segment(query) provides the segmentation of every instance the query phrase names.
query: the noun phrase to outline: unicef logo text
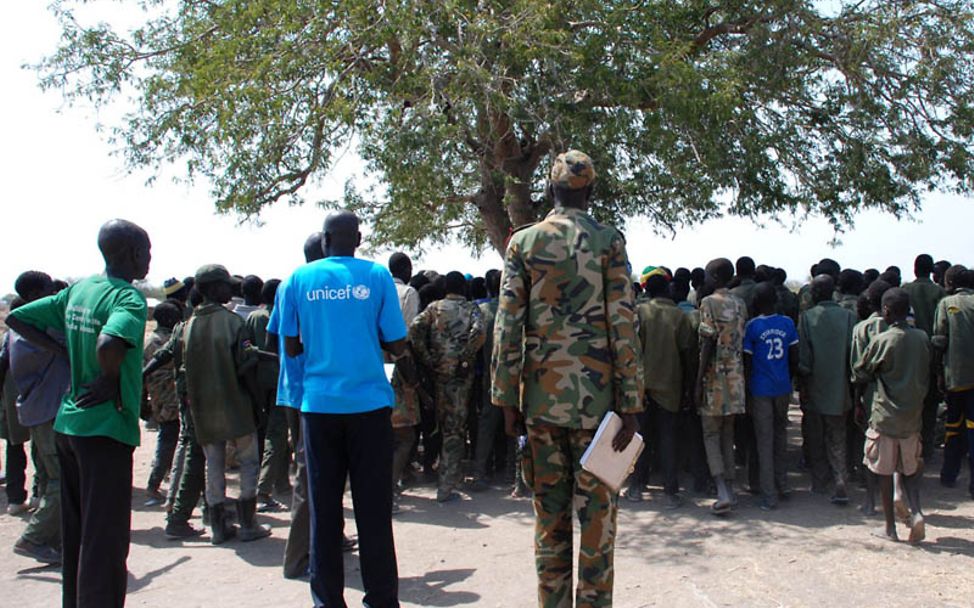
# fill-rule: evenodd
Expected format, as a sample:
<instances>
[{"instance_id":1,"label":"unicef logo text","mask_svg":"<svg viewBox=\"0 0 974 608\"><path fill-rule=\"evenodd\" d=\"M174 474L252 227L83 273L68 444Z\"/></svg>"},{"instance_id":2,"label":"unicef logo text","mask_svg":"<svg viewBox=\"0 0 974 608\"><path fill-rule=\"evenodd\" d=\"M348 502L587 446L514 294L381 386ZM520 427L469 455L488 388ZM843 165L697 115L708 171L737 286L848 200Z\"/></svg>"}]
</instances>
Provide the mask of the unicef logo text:
<instances>
[{"instance_id":1,"label":"unicef logo text","mask_svg":"<svg viewBox=\"0 0 974 608\"><path fill-rule=\"evenodd\" d=\"M307 300L312 302L319 301L348 300L353 298L357 300L366 300L370 298L371 292L370 288L363 284L354 286L348 285L341 288L323 288L308 290L306 293Z\"/></svg>"}]
</instances>

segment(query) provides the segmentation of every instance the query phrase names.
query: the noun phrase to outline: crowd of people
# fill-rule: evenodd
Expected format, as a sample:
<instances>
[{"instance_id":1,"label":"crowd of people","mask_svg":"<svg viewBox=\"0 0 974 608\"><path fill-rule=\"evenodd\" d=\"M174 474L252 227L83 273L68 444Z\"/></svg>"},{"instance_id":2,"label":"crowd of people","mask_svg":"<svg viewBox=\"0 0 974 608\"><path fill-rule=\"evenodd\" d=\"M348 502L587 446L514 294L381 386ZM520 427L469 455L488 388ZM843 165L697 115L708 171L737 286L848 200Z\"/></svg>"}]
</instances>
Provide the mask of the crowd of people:
<instances>
[{"instance_id":1,"label":"crowd of people","mask_svg":"<svg viewBox=\"0 0 974 608\"><path fill-rule=\"evenodd\" d=\"M68 286L37 270L20 274L0 357L7 513L29 519L13 551L45 563L62 564L64 606L123 606L132 494L132 454L140 439L139 419L156 432L155 454L145 487L146 505L164 512L166 537L177 541L206 533L189 522L199 504L212 544L258 540L271 534L257 513L290 509L292 521L282 565L286 578L309 576L315 606L344 606L342 553L357 545L344 534L343 495L351 487L367 606L398 606L398 580L392 524L402 493L418 483L436 483L436 501L445 504L503 485L513 496L534 498L539 606L571 606L573 507L581 527L576 606L610 606L617 495L578 464L608 410L624 420L612 447L621 452L638 431L647 442L621 493L626 501L644 501L651 476L657 474L664 508L679 510L688 491L713 497L711 511L720 517L736 509L738 488L757 495L765 511L790 498L787 429L791 405L801 409L801 467L810 477L812 491L841 506L849 503L852 482L866 488L862 512L875 516L878 497L886 523L877 534L896 541L898 519L917 543L926 535L919 486L924 463L943 447L940 483L953 488L966 458L973 471L968 490L974 499L974 271L920 254L906 283L898 268L855 270L826 258L811 266L809 282L794 293L784 270L749 259L714 259L701 269L648 266L634 275L621 233L585 213L596 171L586 155L574 151L557 157L548 184L554 208L543 221L512 233L503 268L475 277L458 272L414 271L408 255L395 252L384 266L354 257L361 238L356 216L335 212L304 243L305 264L283 280L231 275L223 265L205 264L192 277L164 282L165 298L151 309L132 283L147 274L151 247L147 233L128 221L109 221L98 234L107 272ZM240 477L237 498L227 497L227 470ZM31 499L26 476L28 443L35 473Z\"/></svg>"}]
</instances>

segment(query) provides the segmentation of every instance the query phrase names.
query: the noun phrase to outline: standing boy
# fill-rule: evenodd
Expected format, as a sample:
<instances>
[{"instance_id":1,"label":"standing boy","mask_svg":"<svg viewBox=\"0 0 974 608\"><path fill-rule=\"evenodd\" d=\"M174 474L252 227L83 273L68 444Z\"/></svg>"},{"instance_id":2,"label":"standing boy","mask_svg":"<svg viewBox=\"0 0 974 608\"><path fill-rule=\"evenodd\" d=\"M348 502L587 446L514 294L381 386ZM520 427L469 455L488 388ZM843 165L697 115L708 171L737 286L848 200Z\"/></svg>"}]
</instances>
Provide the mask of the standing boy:
<instances>
[{"instance_id":1,"label":"standing boy","mask_svg":"<svg viewBox=\"0 0 974 608\"><path fill-rule=\"evenodd\" d=\"M882 315L890 327L873 339L853 373L859 381L875 380L880 388L874 392L865 448L864 464L878 477L886 523L881 535L898 541L893 504L893 473L901 472L911 513L909 542L921 542L926 534L920 502L919 489L922 473L921 418L928 387L931 355L929 339L923 331L909 327L907 317L910 311L909 295L899 287L887 290L882 299Z\"/></svg>"},{"instance_id":2,"label":"standing boy","mask_svg":"<svg viewBox=\"0 0 974 608\"><path fill-rule=\"evenodd\" d=\"M735 470L733 451L735 417L745 411L745 378L743 364L743 337L748 314L746 303L730 293L727 287L734 274L734 267L728 258L718 258L707 264L706 271L715 288L714 293L702 299L700 306L700 323L698 329L700 352L700 362L696 380L695 399L701 418L703 437L709 468L717 488L718 497L712 506L712 512L719 515L728 512L736 502L733 489Z\"/></svg>"},{"instance_id":3,"label":"standing boy","mask_svg":"<svg viewBox=\"0 0 974 608\"><path fill-rule=\"evenodd\" d=\"M768 510L776 508L779 493L787 496L786 459L788 409L792 393L792 379L797 371L799 338L794 323L789 317L774 313L777 299L775 289L770 283L764 282L755 287L754 307L758 316L747 323L744 338L745 368L752 399L751 404L760 474L760 485L762 496L761 509Z\"/></svg>"},{"instance_id":4,"label":"standing boy","mask_svg":"<svg viewBox=\"0 0 974 608\"><path fill-rule=\"evenodd\" d=\"M196 286L205 300L182 327L181 348L186 374L186 386L197 439L202 447L206 459L205 492L212 532L211 543L220 544L237 534L225 509L226 495L226 457L228 444L235 447L240 469L240 494L237 503L240 540L251 541L270 535L269 526L255 524L259 460L253 396L258 394L256 383L257 349L248 341L244 320L224 307L231 299L233 282L227 270L221 265L206 265L196 272Z\"/></svg>"}]
</instances>

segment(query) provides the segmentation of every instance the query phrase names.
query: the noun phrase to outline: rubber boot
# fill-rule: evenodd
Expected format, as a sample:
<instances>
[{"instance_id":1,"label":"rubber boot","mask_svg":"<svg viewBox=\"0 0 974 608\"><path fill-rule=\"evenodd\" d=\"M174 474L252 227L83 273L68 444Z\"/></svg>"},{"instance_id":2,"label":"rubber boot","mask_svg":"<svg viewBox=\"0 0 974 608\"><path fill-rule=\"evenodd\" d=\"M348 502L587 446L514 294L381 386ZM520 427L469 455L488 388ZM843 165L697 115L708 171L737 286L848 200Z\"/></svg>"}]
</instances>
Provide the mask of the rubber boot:
<instances>
[{"instance_id":1,"label":"rubber boot","mask_svg":"<svg viewBox=\"0 0 974 608\"><path fill-rule=\"evenodd\" d=\"M239 537L241 541L247 542L263 538L269 536L271 532L270 526L265 524L255 524L256 508L256 498L245 499L238 499L237 506L238 520L240 524Z\"/></svg>"},{"instance_id":2,"label":"rubber boot","mask_svg":"<svg viewBox=\"0 0 974 608\"><path fill-rule=\"evenodd\" d=\"M211 544L216 545L222 544L236 536L236 527L229 523L228 521L224 503L211 505L209 510L211 526Z\"/></svg>"}]
</instances>

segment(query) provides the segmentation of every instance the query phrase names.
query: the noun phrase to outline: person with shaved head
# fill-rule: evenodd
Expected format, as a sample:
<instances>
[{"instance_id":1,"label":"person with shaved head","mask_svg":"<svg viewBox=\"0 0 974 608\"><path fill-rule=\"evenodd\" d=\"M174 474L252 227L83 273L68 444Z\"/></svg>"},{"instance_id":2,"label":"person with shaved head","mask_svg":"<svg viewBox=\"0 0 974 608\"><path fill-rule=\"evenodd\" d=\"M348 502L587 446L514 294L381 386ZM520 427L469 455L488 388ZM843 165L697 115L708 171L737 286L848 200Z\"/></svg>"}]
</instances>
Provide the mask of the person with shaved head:
<instances>
[{"instance_id":1,"label":"person with shaved head","mask_svg":"<svg viewBox=\"0 0 974 608\"><path fill-rule=\"evenodd\" d=\"M105 262L105 274L82 280L54 295L35 300L13 312L6 323L34 345L60 354L67 353L71 369L71 387L65 394L55 420L57 451L61 469L62 575L63 607L123 607L127 583L126 563L130 538L133 450L140 443L139 414L142 392L142 358L147 309L146 299L131 283L146 277L151 256L149 235L140 227L126 220L113 220L101 226L97 241ZM49 336L49 329L65 333L65 346Z\"/></svg>"}]
</instances>

